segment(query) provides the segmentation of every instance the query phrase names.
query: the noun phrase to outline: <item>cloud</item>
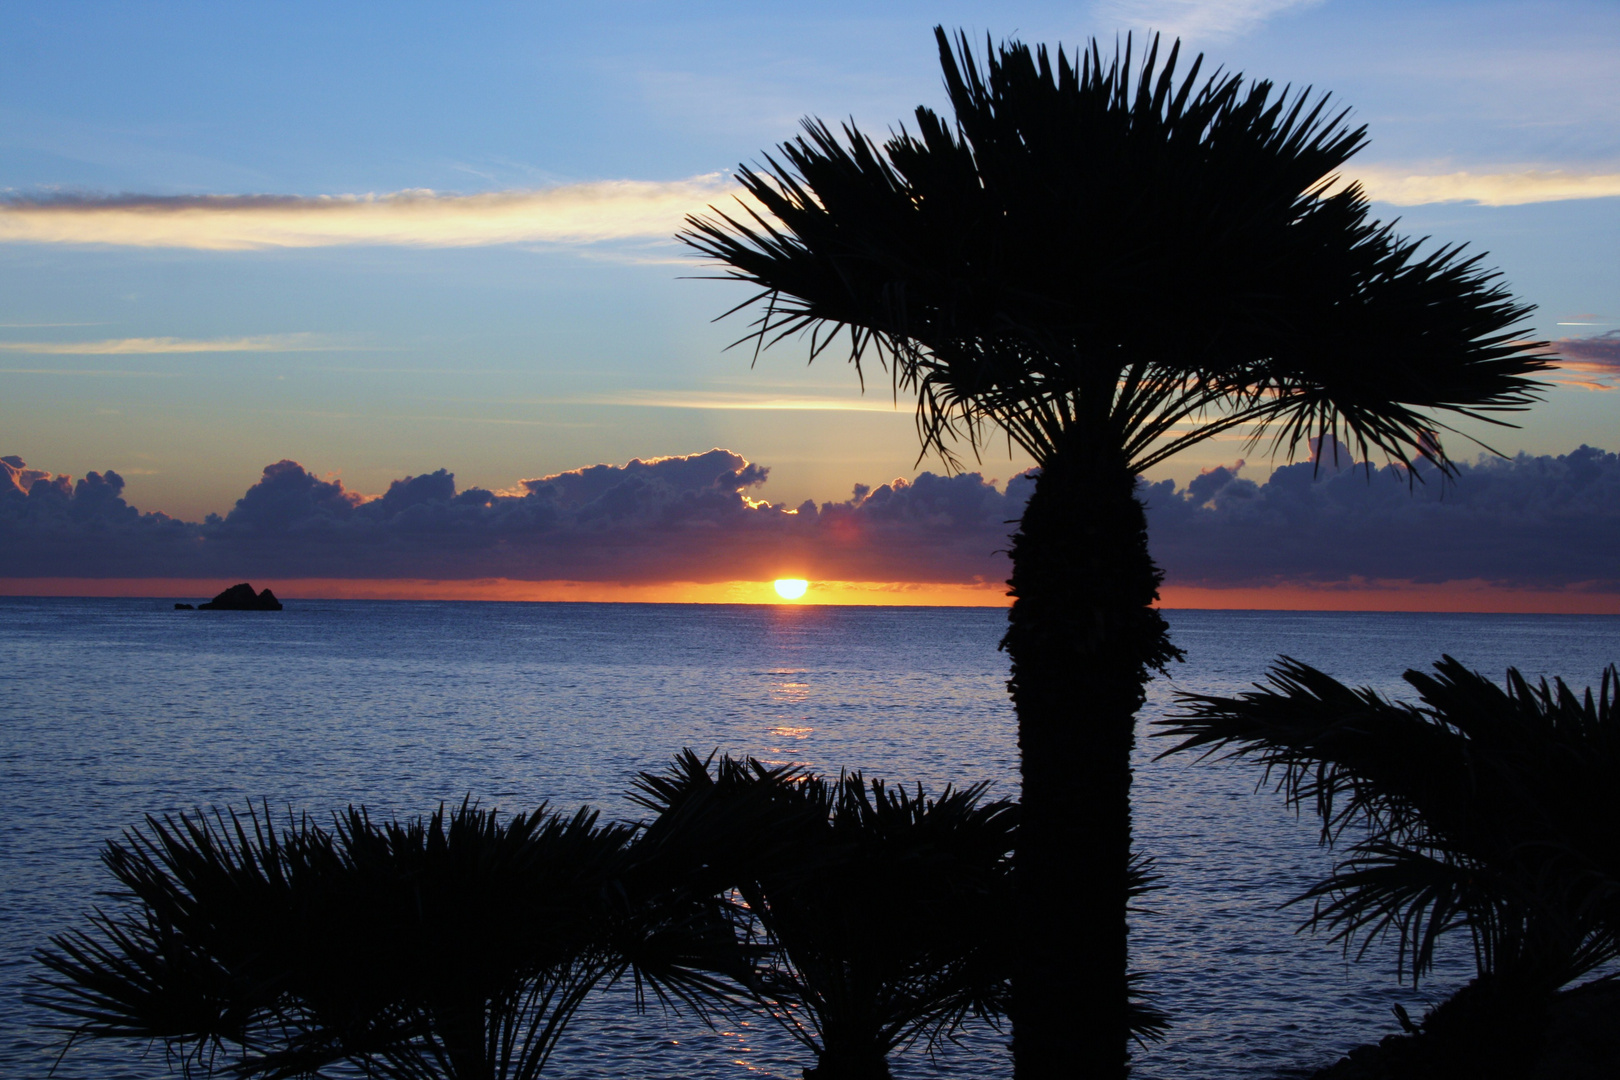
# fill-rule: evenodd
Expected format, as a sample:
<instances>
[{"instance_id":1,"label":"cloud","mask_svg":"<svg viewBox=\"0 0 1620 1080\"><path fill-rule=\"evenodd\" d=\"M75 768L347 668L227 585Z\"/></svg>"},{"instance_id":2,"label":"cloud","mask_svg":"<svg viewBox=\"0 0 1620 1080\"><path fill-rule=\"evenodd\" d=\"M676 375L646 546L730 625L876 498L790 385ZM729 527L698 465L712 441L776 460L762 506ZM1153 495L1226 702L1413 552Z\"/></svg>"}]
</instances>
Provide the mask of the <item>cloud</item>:
<instances>
[{"instance_id":1,"label":"cloud","mask_svg":"<svg viewBox=\"0 0 1620 1080\"><path fill-rule=\"evenodd\" d=\"M1153 552L1173 585L1225 588L1288 585L1330 585L1369 581L1404 581L1427 584L1481 580L1505 588L1558 589L1579 586L1620 592L1620 456L1584 446L1566 455L1486 459L1459 465L1459 477L1448 485L1435 476L1411 486L1401 471L1353 466L1346 450L1335 468L1328 454L1318 475L1309 462L1277 468L1263 485L1241 477L1242 462L1206 472L1181 489L1169 480L1145 488Z\"/></svg>"},{"instance_id":2,"label":"cloud","mask_svg":"<svg viewBox=\"0 0 1620 1080\"><path fill-rule=\"evenodd\" d=\"M779 395L774 396L743 392L685 391L663 391L659 392L640 392L618 395L599 395L574 399L570 403L632 407L677 408L708 410L778 411L869 411L894 412L897 407L893 399L880 395L845 398L816 398Z\"/></svg>"},{"instance_id":3,"label":"cloud","mask_svg":"<svg viewBox=\"0 0 1620 1080\"><path fill-rule=\"evenodd\" d=\"M105 369L16 368L0 368L0 374L51 376L129 378L175 378L180 376L178 372L164 372Z\"/></svg>"},{"instance_id":4,"label":"cloud","mask_svg":"<svg viewBox=\"0 0 1620 1080\"><path fill-rule=\"evenodd\" d=\"M90 472L75 483L69 476L29 468L19 456L0 457L0 576L31 577L44 566L79 566L87 569L87 577L141 577L184 572L197 545L197 526L158 513L144 514L126 504L121 495L125 481L116 471Z\"/></svg>"},{"instance_id":5,"label":"cloud","mask_svg":"<svg viewBox=\"0 0 1620 1080\"><path fill-rule=\"evenodd\" d=\"M10 198L0 202L0 242L175 248L223 251L363 245L462 247L517 243L590 244L605 241L670 237L688 214L729 199L740 190L728 176L712 174L665 182L622 180L467 195L413 189L386 194L303 196L245 195Z\"/></svg>"},{"instance_id":6,"label":"cloud","mask_svg":"<svg viewBox=\"0 0 1620 1080\"><path fill-rule=\"evenodd\" d=\"M587 246L611 241L666 240L688 215L732 200L741 190L723 173L665 182L622 180L467 195L416 189L385 194L302 196L252 195L158 196L153 195L17 197L0 200L0 242L231 251L346 246L469 247L508 244ZM1620 196L1620 174L1553 169L1520 169L1516 171L1427 173L1387 166L1367 166L1354 171L1373 199L1397 205L1468 201L1494 206ZM1185 4L1189 27L1243 27L1295 4L1257 1L1249 3Z\"/></svg>"},{"instance_id":7,"label":"cloud","mask_svg":"<svg viewBox=\"0 0 1620 1080\"><path fill-rule=\"evenodd\" d=\"M1394 166L1349 166L1345 177L1361 181L1371 200L1402 206L1452 202L1471 202L1488 206L1510 206L1568 200L1620 197L1620 172L1601 173L1559 169L1525 168L1510 171L1427 173L1410 171Z\"/></svg>"},{"instance_id":8,"label":"cloud","mask_svg":"<svg viewBox=\"0 0 1620 1080\"><path fill-rule=\"evenodd\" d=\"M1195 39L1230 39L1250 32L1269 19L1284 12L1317 5L1322 0L1106 0L1096 5L1097 16L1123 27L1144 27L1162 32L1168 37L1180 36Z\"/></svg>"},{"instance_id":9,"label":"cloud","mask_svg":"<svg viewBox=\"0 0 1620 1080\"><path fill-rule=\"evenodd\" d=\"M1001 486L975 472L948 477L927 473L874 487L856 485L849 499L788 507L757 497L769 469L727 449L606 464L517 481L509 489L460 488L448 470L401 478L379 496L361 495L290 460L269 465L228 514L193 523L138 511L123 500L123 477L110 470L76 480L29 467L19 458L0 459L0 578L148 578L569 581L628 584L709 583L799 577L822 581L973 585L1004 581L1009 567L1004 551L1034 483L1024 474ZM1353 465L1349 453L1276 469L1263 485L1243 477L1243 462L1208 471L1186 484L1144 484L1152 549L1171 587L1212 589L1363 588L1369 583L1485 583L1495 588L1620 594L1620 456L1584 446L1566 455L1487 459L1460 465L1456 481L1409 484L1404 472Z\"/></svg>"},{"instance_id":10,"label":"cloud","mask_svg":"<svg viewBox=\"0 0 1620 1080\"><path fill-rule=\"evenodd\" d=\"M601 465L520 481L509 490L459 489L447 470L400 479L379 497L366 497L287 460L269 466L229 513L192 524L136 511L122 500L123 479L115 473L93 474L76 484L10 458L0 500L0 577L162 577L185 576L467 580L491 578L641 583L767 580L784 575L852 582L972 583L1005 579L1008 522L1018 516L1031 484L1017 477L1005 491L976 473L945 477L928 474L871 488L860 484L846 501L785 507L752 496L769 471L728 450Z\"/></svg>"},{"instance_id":11,"label":"cloud","mask_svg":"<svg viewBox=\"0 0 1620 1080\"><path fill-rule=\"evenodd\" d=\"M0 351L33 355L153 355L208 353L263 352L275 353L346 350L350 347L320 343L313 335L300 333L251 337L210 339L184 339L167 337L108 339L88 342L0 342Z\"/></svg>"},{"instance_id":12,"label":"cloud","mask_svg":"<svg viewBox=\"0 0 1620 1080\"><path fill-rule=\"evenodd\" d=\"M1547 351L1561 358L1556 365L1557 370L1574 373L1576 377L1558 381L1588 389L1601 390L1613 389L1620 381L1620 331L1613 331L1600 335L1583 338L1564 338L1551 342Z\"/></svg>"}]
</instances>

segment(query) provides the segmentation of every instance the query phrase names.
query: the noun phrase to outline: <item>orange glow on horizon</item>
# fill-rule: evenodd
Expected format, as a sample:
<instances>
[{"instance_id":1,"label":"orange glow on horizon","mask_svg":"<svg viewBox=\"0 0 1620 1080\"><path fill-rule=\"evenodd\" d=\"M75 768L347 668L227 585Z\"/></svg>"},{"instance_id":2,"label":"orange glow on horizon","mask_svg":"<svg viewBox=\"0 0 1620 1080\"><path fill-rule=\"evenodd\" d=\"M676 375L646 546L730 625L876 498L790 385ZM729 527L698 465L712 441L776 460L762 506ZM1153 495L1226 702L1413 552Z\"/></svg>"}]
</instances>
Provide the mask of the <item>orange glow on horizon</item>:
<instances>
[{"instance_id":1,"label":"orange glow on horizon","mask_svg":"<svg viewBox=\"0 0 1620 1080\"><path fill-rule=\"evenodd\" d=\"M1341 587L1282 586L1226 589L1168 585L1161 588L1161 606L1168 609L1593 614L1620 615L1620 593L1589 590L1513 590L1471 580L1434 586L1396 582L1354 583ZM252 579L255 588L270 588L282 599L332 599L753 604L805 606L783 602L772 582L752 581L653 584L495 579L452 581L409 579ZM1002 583L896 583L817 581L813 591L813 605L1006 607L1009 601ZM180 579L0 578L0 596L157 598L188 602L211 597L235 581Z\"/></svg>"},{"instance_id":2,"label":"orange glow on horizon","mask_svg":"<svg viewBox=\"0 0 1620 1080\"><path fill-rule=\"evenodd\" d=\"M1398 582L1356 583L1338 587L1280 586L1245 588L1211 588L1167 585L1160 588L1160 606L1167 609L1202 610L1238 610L1540 614L1620 614L1620 593L1578 589L1558 590L1507 589L1475 580L1432 585Z\"/></svg>"},{"instance_id":3,"label":"orange glow on horizon","mask_svg":"<svg viewBox=\"0 0 1620 1080\"><path fill-rule=\"evenodd\" d=\"M811 600L789 604L778 594L772 581L684 582L654 584L568 581L379 579L250 579L256 589L270 588L279 599L347 599L473 601L755 604L783 607L815 605L1005 607L1005 587L999 583L981 584L816 581ZM0 578L0 596L139 597L192 601L209 598L236 581L180 579Z\"/></svg>"}]
</instances>

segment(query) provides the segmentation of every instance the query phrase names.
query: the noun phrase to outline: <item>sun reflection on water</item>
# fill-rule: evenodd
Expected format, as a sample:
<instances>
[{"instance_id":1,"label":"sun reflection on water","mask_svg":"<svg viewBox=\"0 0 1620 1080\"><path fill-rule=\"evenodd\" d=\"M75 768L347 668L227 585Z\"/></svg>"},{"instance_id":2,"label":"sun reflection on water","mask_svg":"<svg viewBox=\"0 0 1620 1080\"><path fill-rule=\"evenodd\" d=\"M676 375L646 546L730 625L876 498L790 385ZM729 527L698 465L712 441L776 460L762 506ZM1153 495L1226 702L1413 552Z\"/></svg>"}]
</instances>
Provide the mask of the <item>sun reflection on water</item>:
<instances>
[{"instance_id":1,"label":"sun reflection on water","mask_svg":"<svg viewBox=\"0 0 1620 1080\"><path fill-rule=\"evenodd\" d=\"M794 727L779 725L770 729L770 734L775 737L802 740L813 734L815 729L811 727Z\"/></svg>"}]
</instances>

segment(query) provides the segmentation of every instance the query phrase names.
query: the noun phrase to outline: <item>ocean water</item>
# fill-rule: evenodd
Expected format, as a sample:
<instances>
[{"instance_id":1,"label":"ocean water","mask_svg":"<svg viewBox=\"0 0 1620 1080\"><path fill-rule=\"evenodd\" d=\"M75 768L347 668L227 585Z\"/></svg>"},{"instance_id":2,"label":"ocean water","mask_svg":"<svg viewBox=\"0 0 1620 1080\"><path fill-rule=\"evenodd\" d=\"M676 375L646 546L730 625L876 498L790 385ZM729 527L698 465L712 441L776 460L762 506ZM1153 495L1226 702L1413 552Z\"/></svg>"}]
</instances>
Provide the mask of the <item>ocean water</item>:
<instances>
[{"instance_id":1,"label":"ocean water","mask_svg":"<svg viewBox=\"0 0 1620 1080\"><path fill-rule=\"evenodd\" d=\"M97 862L99 845L146 815L256 802L322 814L358 802L384 814L415 815L467 795L502 810L597 805L609 816L635 817L624 795L638 770L660 768L686 745L938 787L990 779L995 794L1017 795L1016 747L998 610L299 601L280 614L179 612L151 600L0 599L0 1075L46 1076L63 1043L20 998L35 970L30 954L81 919L110 881ZM1156 857L1165 887L1133 921L1133 960L1175 1022L1169 1038L1137 1055L1135 1075L1146 1078L1294 1077L1392 1029L1392 1002L1417 1013L1466 979L1471 965L1459 947L1432 981L1415 990L1396 981L1394 946L1375 948L1358 963L1327 939L1294 933L1300 916L1277 908L1328 868L1312 819L1298 820L1243 764L1151 759L1165 741L1141 739L1135 793L1138 846ZM1154 685L1141 730L1166 710L1173 689L1231 693L1259 677L1284 652L1349 680L1399 694L1401 672L1451 654L1496 678L1509 665L1587 685L1620 656L1620 618L1171 611L1169 623L1188 660ZM712 1032L688 1016L634 1012L625 993L607 992L576 1020L547 1072L555 1077L799 1077L806 1055L765 1020L740 1018ZM931 1058L919 1047L894 1059L899 1077L1011 1076L1003 1034L976 1026ZM77 1044L59 1063L57 1077L117 1080L169 1075L161 1047Z\"/></svg>"}]
</instances>

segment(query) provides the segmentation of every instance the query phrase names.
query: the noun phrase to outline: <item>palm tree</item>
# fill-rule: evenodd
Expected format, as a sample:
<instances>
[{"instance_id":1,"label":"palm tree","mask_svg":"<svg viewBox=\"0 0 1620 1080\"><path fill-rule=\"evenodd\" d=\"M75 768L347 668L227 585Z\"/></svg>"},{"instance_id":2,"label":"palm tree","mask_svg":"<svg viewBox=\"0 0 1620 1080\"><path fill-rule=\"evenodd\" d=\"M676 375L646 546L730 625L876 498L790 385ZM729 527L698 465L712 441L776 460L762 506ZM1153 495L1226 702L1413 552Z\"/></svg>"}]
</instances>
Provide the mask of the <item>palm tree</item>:
<instances>
[{"instance_id":1,"label":"palm tree","mask_svg":"<svg viewBox=\"0 0 1620 1080\"><path fill-rule=\"evenodd\" d=\"M1010 956L1007 946L1008 863L1017 817L1017 805L1007 800L981 801L986 785L946 789L934 799L848 773L835 780L723 757L717 766L687 750L666 775L642 774L635 798L656 814L646 834L685 846L691 859L714 873L713 887L736 893L756 955L755 969L745 980L770 1015L815 1056L817 1064L804 1073L819 1080L882 1080L890 1075L887 1056L924 1038L932 1045L974 1014L994 1021L1004 1014Z\"/></svg>"},{"instance_id":2,"label":"palm tree","mask_svg":"<svg viewBox=\"0 0 1620 1080\"><path fill-rule=\"evenodd\" d=\"M1421 704L1388 701L1369 689L1354 690L1311 667L1284 656L1264 687L1232 697L1180 694L1183 710L1155 734L1184 739L1169 752L1196 750L1255 760L1294 806L1311 805L1321 822L1323 844L1332 844L1352 825L1361 833L1328 878L1295 900L1315 905L1306 926L1327 928L1348 948L1359 935L1362 953L1385 934L1397 937L1400 963L1415 981L1432 968L1436 943L1447 932L1467 931L1473 944L1478 978L1424 1021L1423 1032L1458 1076L1527 1076L1539 1045L1550 996L1561 987L1620 957L1620 812L1612 798L1620 779L1620 670L1605 671L1598 693L1575 694L1562 680L1533 686L1512 668L1502 688L1447 655L1431 675L1411 669L1403 676L1418 692ZM1437 1075L1431 1060L1414 1062L1414 1075Z\"/></svg>"},{"instance_id":3,"label":"palm tree","mask_svg":"<svg viewBox=\"0 0 1620 1080\"><path fill-rule=\"evenodd\" d=\"M1178 44L1159 69L1157 37L1135 73L1129 43L1106 64L1096 43L1074 56L1004 43L980 70L963 35L956 45L935 29L954 121L919 107L915 133L900 127L880 148L850 122L840 138L820 120L738 177L754 204L689 220L681 239L753 288L755 350L806 333L812 360L841 339L856 370L875 359L916 402L920 441L951 464L958 437L977 453L993 429L1032 456L1041 470L1012 546L1009 688L1018 713L1024 811L1015 866L1021 946L1013 993L1014 1054L1019 1076L1124 1075L1128 1057L1127 905L1131 859L1129 793L1135 718L1149 677L1179 656L1154 605L1161 576L1150 556L1136 476L1203 439L1239 428L1289 454L1305 439L1330 434L1408 466L1419 457L1449 468L1439 438L1444 416L1480 418L1529 405L1542 361L1512 331L1528 314L1478 261L1449 246L1425 253L1374 220L1359 185L1332 190L1333 173L1366 142L1325 99L1220 72L1200 83L1201 56L1178 82Z\"/></svg>"},{"instance_id":4,"label":"palm tree","mask_svg":"<svg viewBox=\"0 0 1620 1080\"><path fill-rule=\"evenodd\" d=\"M32 1000L59 1013L72 1036L158 1040L187 1072L270 1078L316 1075L321 1068L347 1060L371 1076L401 1080L527 1080L538 1075L566 1026L592 989L631 970L658 993L698 1005L719 986L705 973L717 943L733 939L712 898L683 895L636 864L631 826L600 824L589 809L566 818L541 809L503 819L465 803L456 811L381 825L353 807L328 831L302 818L278 833L265 814L157 817L108 845L102 858L125 891L121 909L92 916L90 928L59 935L38 958L51 973Z\"/></svg>"}]
</instances>

